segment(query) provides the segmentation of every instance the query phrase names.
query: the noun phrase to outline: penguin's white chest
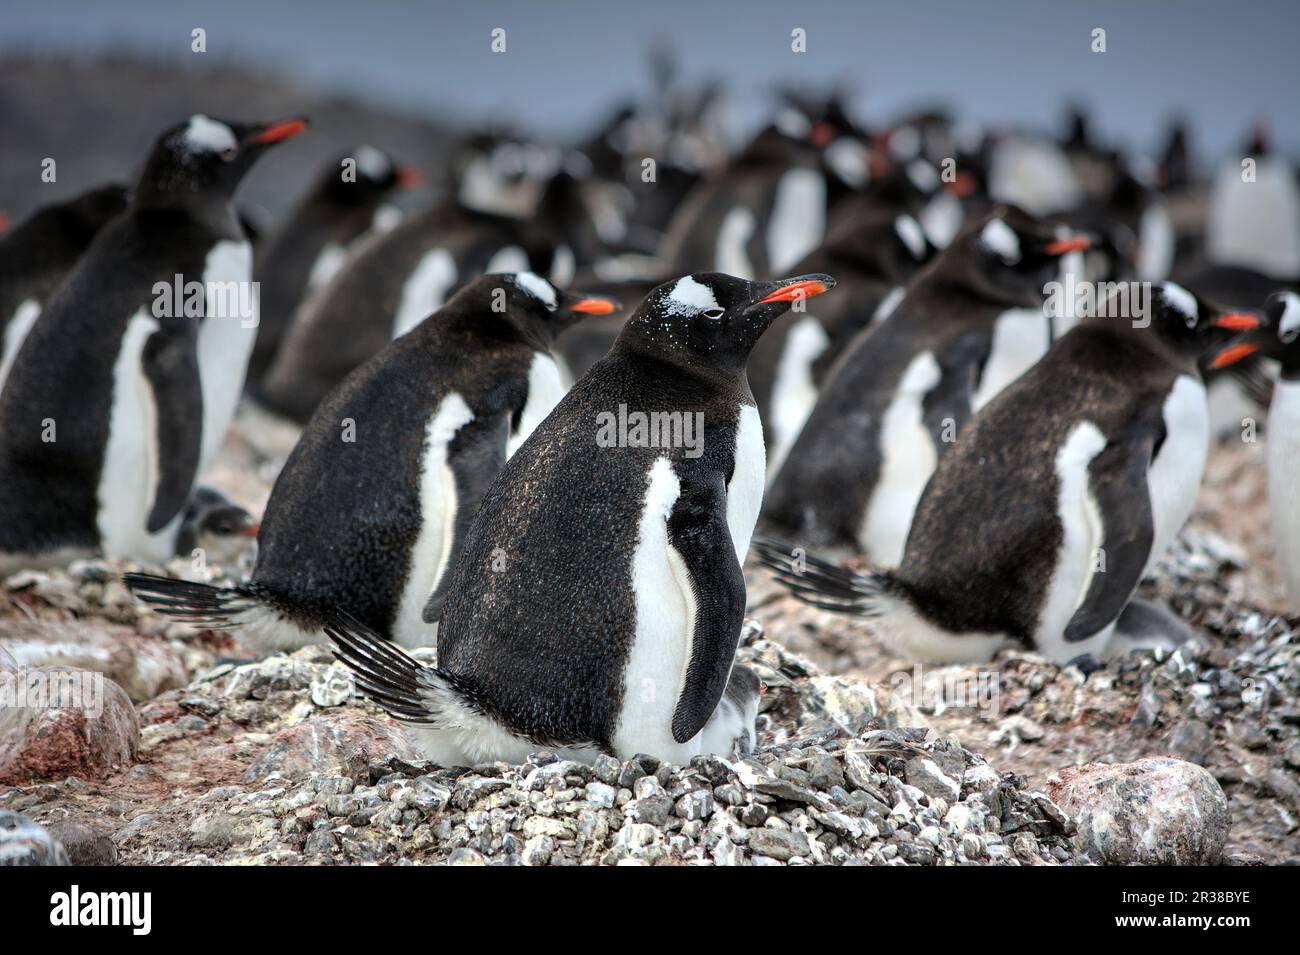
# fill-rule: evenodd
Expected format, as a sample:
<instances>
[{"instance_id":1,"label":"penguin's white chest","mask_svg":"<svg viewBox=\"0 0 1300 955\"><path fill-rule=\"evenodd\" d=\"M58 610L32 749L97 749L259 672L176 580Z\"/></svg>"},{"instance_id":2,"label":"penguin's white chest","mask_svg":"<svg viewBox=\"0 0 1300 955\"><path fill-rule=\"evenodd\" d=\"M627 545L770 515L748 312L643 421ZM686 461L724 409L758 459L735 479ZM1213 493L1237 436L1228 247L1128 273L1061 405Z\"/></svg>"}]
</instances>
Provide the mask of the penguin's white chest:
<instances>
[{"instance_id":1,"label":"penguin's white chest","mask_svg":"<svg viewBox=\"0 0 1300 955\"><path fill-rule=\"evenodd\" d=\"M41 304L34 299L27 299L20 303L4 328L2 347L0 351L0 391L3 386L13 362L23 342L38 318L41 311Z\"/></svg>"},{"instance_id":2,"label":"penguin's white chest","mask_svg":"<svg viewBox=\"0 0 1300 955\"><path fill-rule=\"evenodd\" d=\"M789 330L778 364L770 398L771 418L774 443L770 464L774 474L797 438L817 400L818 390L813 378L813 365L829 346L830 340L823 327L816 318L810 316L802 319Z\"/></svg>"},{"instance_id":3,"label":"penguin's white chest","mask_svg":"<svg viewBox=\"0 0 1300 955\"><path fill-rule=\"evenodd\" d=\"M999 316L995 323L990 352L982 372L971 406L972 412L978 411L994 397L1036 363L1050 347L1051 324L1042 309L1011 309Z\"/></svg>"},{"instance_id":4,"label":"penguin's white chest","mask_svg":"<svg viewBox=\"0 0 1300 955\"><path fill-rule=\"evenodd\" d=\"M933 354L926 350L911 361L881 421L879 435L880 473L869 498L858 540L873 562L885 566L897 566L901 561L913 517L921 495L937 464L937 449L924 420L924 400L939 383L943 372Z\"/></svg>"},{"instance_id":5,"label":"penguin's white chest","mask_svg":"<svg viewBox=\"0 0 1300 955\"><path fill-rule=\"evenodd\" d=\"M507 445L507 457L511 456L524 443L534 430L550 413L566 393L562 374L558 365L550 355L537 352L534 356L529 369L527 398L517 427L513 429Z\"/></svg>"},{"instance_id":6,"label":"penguin's white chest","mask_svg":"<svg viewBox=\"0 0 1300 955\"><path fill-rule=\"evenodd\" d=\"M159 534L149 534L146 527L159 479L156 400L142 364L142 353L148 339L158 328L158 321L143 307L130 318L113 366L113 388L104 456L97 492L97 529L104 554L162 562L173 555L176 522Z\"/></svg>"},{"instance_id":7,"label":"penguin's white chest","mask_svg":"<svg viewBox=\"0 0 1300 955\"><path fill-rule=\"evenodd\" d=\"M794 168L783 174L777 184L771 215L766 232L769 273L780 274L816 248L824 235L826 210L826 182L820 171L804 168Z\"/></svg>"},{"instance_id":8,"label":"penguin's white chest","mask_svg":"<svg viewBox=\"0 0 1300 955\"><path fill-rule=\"evenodd\" d=\"M704 732L680 745L672 738L672 717L685 685L697 604L687 568L669 539L668 522L681 491L681 482L667 457L657 459L647 477L630 574L636 612L635 633L625 666L623 702L612 743L619 754L643 752L682 764L703 751ZM726 517L738 561L742 563L761 507L765 462L761 424L756 408L742 404L736 422L735 467L727 488Z\"/></svg>"},{"instance_id":9,"label":"penguin's white chest","mask_svg":"<svg viewBox=\"0 0 1300 955\"><path fill-rule=\"evenodd\" d=\"M1177 378L1164 403L1163 414L1166 436L1148 471L1148 483L1154 529L1153 546L1145 569L1148 573L1176 536L1192 512L1199 490L1208 452L1210 432L1206 391L1201 382L1190 376L1182 375Z\"/></svg>"},{"instance_id":10,"label":"penguin's white chest","mask_svg":"<svg viewBox=\"0 0 1300 955\"><path fill-rule=\"evenodd\" d=\"M1267 439L1270 513L1272 536L1290 610L1300 613L1300 381L1280 379L1276 385L1269 415Z\"/></svg>"},{"instance_id":11,"label":"penguin's white chest","mask_svg":"<svg viewBox=\"0 0 1300 955\"><path fill-rule=\"evenodd\" d=\"M418 492L421 526L409 558L409 571L403 587L394 624L394 640L403 646L412 647L432 645L436 635L435 625L424 622L423 611L430 597L443 577L450 569L454 539L454 528L459 505L455 477L448 458L448 447L458 431L474 419L472 411L459 393L450 392L442 400L426 425Z\"/></svg>"},{"instance_id":12,"label":"penguin's white chest","mask_svg":"<svg viewBox=\"0 0 1300 955\"><path fill-rule=\"evenodd\" d=\"M404 282L400 295L398 309L393 321L392 337L396 338L407 333L431 313L442 305L449 291L457 281L458 273L456 263L450 252L445 249L437 248L425 254Z\"/></svg>"},{"instance_id":13,"label":"penguin's white chest","mask_svg":"<svg viewBox=\"0 0 1300 955\"><path fill-rule=\"evenodd\" d=\"M205 263L203 279L206 294L205 316L200 325L197 346L198 362L203 403L200 474L211 462L220 446L242 391L248 362L255 340L259 318L257 293L252 285L252 250L247 241L220 241L210 250Z\"/></svg>"}]
</instances>

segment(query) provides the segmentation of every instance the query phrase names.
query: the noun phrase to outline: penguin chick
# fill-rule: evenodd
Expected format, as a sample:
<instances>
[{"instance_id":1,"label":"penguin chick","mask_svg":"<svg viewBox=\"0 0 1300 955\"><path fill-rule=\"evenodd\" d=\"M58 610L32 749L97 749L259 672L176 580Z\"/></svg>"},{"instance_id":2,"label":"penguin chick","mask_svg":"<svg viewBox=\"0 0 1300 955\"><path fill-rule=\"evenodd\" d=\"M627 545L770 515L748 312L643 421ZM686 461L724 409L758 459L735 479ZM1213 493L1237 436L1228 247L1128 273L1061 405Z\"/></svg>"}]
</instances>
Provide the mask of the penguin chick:
<instances>
[{"instance_id":1,"label":"penguin chick","mask_svg":"<svg viewBox=\"0 0 1300 955\"><path fill-rule=\"evenodd\" d=\"M177 556L189 558L199 549L205 560L222 565L234 565L257 537L259 527L252 515L215 488L199 485L186 509L177 539Z\"/></svg>"},{"instance_id":2,"label":"penguin chick","mask_svg":"<svg viewBox=\"0 0 1300 955\"><path fill-rule=\"evenodd\" d=\"M1086 321L1067 333L1038 364L973 418L936 470L920 501L898 570L856 574L816 559L789 561L790 549L769 540L756 545L761 558L796 595L813 605L870 618L883 637L908 656L931 662L984 661L1006 643L1028 644L1056 663L1125 647L1125 641L1149 644L1151 634L1125 631L1122 616L1141 578L1162 554L1192 511L1205 461L1210 433L1201 368L1231 364L1248 352L1238 336L1260 323L1255 315L1220 312L1171 282L1158 286L1142 320L1111 301L1105 317ZM1153 617L1134 611L1128 621L1139 627Z\"/></svg>"}]
</instances>

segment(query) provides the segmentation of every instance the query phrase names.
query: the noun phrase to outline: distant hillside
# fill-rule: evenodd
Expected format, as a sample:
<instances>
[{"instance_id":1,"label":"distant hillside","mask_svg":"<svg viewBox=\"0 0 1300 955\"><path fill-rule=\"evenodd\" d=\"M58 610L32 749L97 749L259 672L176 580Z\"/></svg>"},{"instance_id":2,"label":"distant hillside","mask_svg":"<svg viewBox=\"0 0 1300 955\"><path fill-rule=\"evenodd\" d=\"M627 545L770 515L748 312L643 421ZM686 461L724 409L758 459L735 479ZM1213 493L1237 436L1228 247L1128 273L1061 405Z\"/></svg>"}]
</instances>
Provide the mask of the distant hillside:
<instances>
[{"instance_id":1,"label":"distant hillside","mask_svg":"<svg viewBox=\"0 0 1300 955\"><path fill-rule=\"evenodd\" d=\"M0 207L16 220L37 207L111 179L130 180L159 130L194 112L204 112L231 119L270 119L304 113L313 120L310 132L268 155L247 179L239 198L259 219L280 215L328 159L361 141L389 149L396 157L431 171L444 153L449 134L445 127L418 117L389 112L352 101L309 93L284 78L229 65L184 68L125 57L96 59L0 57ZM41 159L55 157L59 181L49 185L40 181Z\"/></svg>"}]
</instances>

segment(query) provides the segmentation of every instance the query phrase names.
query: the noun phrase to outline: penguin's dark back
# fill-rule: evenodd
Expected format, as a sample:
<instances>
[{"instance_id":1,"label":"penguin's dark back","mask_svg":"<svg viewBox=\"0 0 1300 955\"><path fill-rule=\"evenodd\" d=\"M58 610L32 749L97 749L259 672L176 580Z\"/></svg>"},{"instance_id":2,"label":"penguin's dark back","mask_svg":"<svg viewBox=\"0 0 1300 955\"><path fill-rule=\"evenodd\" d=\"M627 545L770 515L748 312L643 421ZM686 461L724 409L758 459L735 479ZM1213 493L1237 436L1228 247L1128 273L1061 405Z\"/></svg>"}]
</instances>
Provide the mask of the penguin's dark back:
<instances>
[{"instance_id":1,"label":"penguin's dark back","mask_svg":"<svg viewBox=\"0 0 1300 955\"><path fill-rule=\"evenodd\" d=\"M685 491L693 481L731 478L740 393L721 393L717 387L658 362L634 357L617 348L588 372L506 465L489 490L467 536L466 545L453 576L439 634L439 665L476 684L499 720L560 744L592 737L607 747L621 706L622 670L637 628L632 569L651 466L660 457L670 457ZM630 412L670 411L703 412L705 429L701 456L687 459L684 448L603 447L597 442L602 412L617 415L621 404ZM594 687L615 687L611 692L589 692ZM483 676L507 671L487 684Z\"/></svg>"},{"instance_id":2,"label":"penguin's dark back","mask_svg":"<svg viewBox=\"0 0 1300 955\"><path fill-rule=\"evenodd\" d=\"M263 520L254 583L291 610L313 617L338 605L383 634L391 631L409 566L410 552L422 526L420 491L427 423L445 397L455 391L475 414L462 431L494 426L523 400L533 349L516 341L483 339L435 318L394 342L355 371L327 396L310 421L275 484ZM450 456L466 435L459 432L447 450Z\"/></svg>"},{"instance_id":3,"label":"penguin's dark back","mask_svg":"<svg viewBox=\"0 0 1300 955\"><path fill-rule=\"evenodd\" d=\"M1056 471L1057 453L1080 422L1092 422L1109 441L1136 429L1153 429L1163 435L1162 405L1180 369L1131 333L1091 322L1074 329L1053 346L1048 355L982 409L943 456L917 508L898 577L930 619L954 631L1007 632L1029 640L1057 562L1063 532L1057 511L1060 481ZM1012 578L1027 582L1029 586L1007 587ZM988 594L1004 594L1002 601L990 604Z\"/></svg>"}]
</instances>

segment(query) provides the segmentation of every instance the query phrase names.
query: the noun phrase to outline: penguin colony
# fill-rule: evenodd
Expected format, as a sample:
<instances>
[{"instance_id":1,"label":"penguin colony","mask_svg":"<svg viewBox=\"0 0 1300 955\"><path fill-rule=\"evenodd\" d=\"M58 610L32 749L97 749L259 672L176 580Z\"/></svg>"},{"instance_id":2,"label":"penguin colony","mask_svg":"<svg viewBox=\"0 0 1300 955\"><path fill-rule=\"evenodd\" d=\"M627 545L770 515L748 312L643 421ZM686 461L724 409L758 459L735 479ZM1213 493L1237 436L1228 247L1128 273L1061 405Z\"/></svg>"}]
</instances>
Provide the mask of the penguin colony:
<instances>
[{"instance_id":1,"label":"penguin colony","mask_svg":"<svg viewBox=\"0 0 1300 955\"><path fill-rule=\"evenodd\" d=\"M189 579L132 571L125 578L139 599L198 627L231 630L248 651L265 655L324 640L428 757L448 766L522 760L542 746L579 760L646 753L674 763L753 750L760 681L734 659L746 604L745 560L755 556L807 604L865 618L898 652L921 662L989 660L1003 646L1031 647L1058 664L1088 664L1135 649L1176 647L1190 625L1134 592L1191 514L1222 401L1261 404L1274 543L1293 612L1300 608L1300 199L1295 172L1257 136L1247 150L1262 172L1246 189L1229 167L1210 181L1203 227L1169 211L1202 195L1181 127L1150 169L1094 141L1079 114L1063 139L1005 131L980 135L933 112L867 128L836 98L783 93L770 122L740 145L719 134L720 97L712 90L623 107L576 149L493 131L464 139L443 169L422 171L371 145L313 158L306 118L241 123L196 113L160 133L133 184L96 184L9 227L0 243L0 574L96 555L157 567L176 555L232 564L254 536L257 554L238 585L215 588L197 559ZM323 162L292 214L253 247L234 200L260 155L291 140L305 163ZM260 521L202 480L232 427L278 476ZM864 556L869 570L849 571L833 559ZM436 646L436 666L406 653ZM642 178L644 156L658 159L652 183Z\"/></svg>"}]
</instances>

